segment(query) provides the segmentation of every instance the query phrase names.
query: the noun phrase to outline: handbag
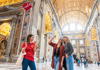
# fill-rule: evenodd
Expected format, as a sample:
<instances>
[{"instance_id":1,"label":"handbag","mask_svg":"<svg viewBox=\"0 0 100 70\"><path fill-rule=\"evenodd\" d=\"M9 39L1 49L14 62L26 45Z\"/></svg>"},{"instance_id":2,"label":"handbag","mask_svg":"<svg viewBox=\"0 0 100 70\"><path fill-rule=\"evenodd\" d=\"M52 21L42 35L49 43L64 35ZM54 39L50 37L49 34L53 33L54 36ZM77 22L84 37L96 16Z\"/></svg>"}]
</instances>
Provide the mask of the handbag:
<instances>
[{"instance_id":1,"label":"handbag","mask_svg":"<svg viewBox=\"0 0 100 70\"><path fill-rule=\"evenodd\" d=\"M26 55L26 52L22 53L22 50L17 60L16 65L21 66L22 64L22 60L23 62L24 55ZM26 44L25 47L26 48L27 47L27 43L24 44Z\"/></svg>"}]
</instances>

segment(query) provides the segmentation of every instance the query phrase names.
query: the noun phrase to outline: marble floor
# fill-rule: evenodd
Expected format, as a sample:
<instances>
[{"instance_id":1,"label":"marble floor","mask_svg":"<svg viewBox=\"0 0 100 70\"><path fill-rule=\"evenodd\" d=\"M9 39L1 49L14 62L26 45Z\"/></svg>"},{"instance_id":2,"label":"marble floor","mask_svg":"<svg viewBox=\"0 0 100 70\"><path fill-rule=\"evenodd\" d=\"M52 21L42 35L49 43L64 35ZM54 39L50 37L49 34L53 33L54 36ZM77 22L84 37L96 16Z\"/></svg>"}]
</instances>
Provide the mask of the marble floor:
<instances>
[{"instance_id":1,"label":"marble floor","mask_svg":"<svg viewBox=\"0 0 100 70\"><path fill-rule=\"evenodd\" d=\"M16 66L16 64L14 63L0 63L0 70L21 70L21 66ZM75 65L77 64L74 64L74 70L100 70L100 66L98 66L94 64L89 64L88 67L84 67L84 65L83 65L79 67ZM48 63L36 63L37 70L52 70L50 66L50 62L46 62ZM29 68L28 70L30 70Z\"/></svg>"}]
</instances>

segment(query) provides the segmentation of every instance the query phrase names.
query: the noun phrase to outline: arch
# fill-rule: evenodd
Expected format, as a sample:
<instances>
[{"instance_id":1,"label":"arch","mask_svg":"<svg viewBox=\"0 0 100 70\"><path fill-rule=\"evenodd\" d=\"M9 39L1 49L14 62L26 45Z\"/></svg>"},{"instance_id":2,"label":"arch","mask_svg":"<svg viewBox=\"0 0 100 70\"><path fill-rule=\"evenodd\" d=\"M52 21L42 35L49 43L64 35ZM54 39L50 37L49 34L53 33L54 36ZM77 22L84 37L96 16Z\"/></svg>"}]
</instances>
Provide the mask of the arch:
<instances>
[{"instance_id":1,"label":"arch","mask_svg":"<svg viewBox=\"0 0 100 70\"><path fill-rule=\"evenodd\" d=\"M3 39L1 42L1 45L3 42L6 50L7 44L7 40Z\"/></svg>"},{"instance_id":2,"label":"arch","mask_svg":"<svg viewBox=\"0 0 100 70\"><path fill-rule=\"evenodd\" d=\"M59 17L59 21L66 13L74 11L81 12L82 13L88 18L87 14L82 11L78 10L70 10L65 12Z\"/></svg>"},{"instance_id":3,"label":"arch","mask_svg":"<svg viewBox=\"0 0 100 70\"><path fill-rule=\"evenodd\" d=\"M7 23L2 23L2 25L0 25L0 34L5 36L9 36L11 29L11 25L10 24L6 22Z\"/></svg>"}]
</instances>

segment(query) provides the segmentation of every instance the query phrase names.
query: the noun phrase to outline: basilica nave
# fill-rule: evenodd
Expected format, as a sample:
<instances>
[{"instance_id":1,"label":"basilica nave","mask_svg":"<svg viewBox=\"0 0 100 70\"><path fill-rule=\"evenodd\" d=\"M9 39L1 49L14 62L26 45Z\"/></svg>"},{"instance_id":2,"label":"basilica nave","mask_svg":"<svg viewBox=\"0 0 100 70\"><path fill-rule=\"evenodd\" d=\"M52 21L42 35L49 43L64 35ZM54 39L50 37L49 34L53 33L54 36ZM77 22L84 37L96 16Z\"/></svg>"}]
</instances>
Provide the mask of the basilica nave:
<instances>
[{"instance_id":1,"label":"basilica nave","mask_svg":"<svg viewBox=\"0 0 100 70\"><path fill-rule=\"evenodd\" d=\"M60 37L66 36L69 38L74 50L73 55L74 59L78 58L80 61L82 58L86 58L88 61L88 67L84 67L84 64L78 67L76 63L74 63L74 70L99 70L100 68L100 66L98 66L98 62L100 62L100 0L0 0L0 70L21 70L21 66L17 66L16 63L17 60L22 48L21 47L23 43L24 41L25 43L28 34L33 34L34 36L34 38L37 42L37 48L38 48L35 54L35 58L36 66L37 70L52 70L51 67L52 53L53 49L48 43L51 38L55 35L56 35L56 38L52 41L56 43L57 43ZM27 3L31 5L31 8L27 11L23 6L26 2ZM44 58L44 62L43 64L43 60Z\"/></svg>"}]
</instances>

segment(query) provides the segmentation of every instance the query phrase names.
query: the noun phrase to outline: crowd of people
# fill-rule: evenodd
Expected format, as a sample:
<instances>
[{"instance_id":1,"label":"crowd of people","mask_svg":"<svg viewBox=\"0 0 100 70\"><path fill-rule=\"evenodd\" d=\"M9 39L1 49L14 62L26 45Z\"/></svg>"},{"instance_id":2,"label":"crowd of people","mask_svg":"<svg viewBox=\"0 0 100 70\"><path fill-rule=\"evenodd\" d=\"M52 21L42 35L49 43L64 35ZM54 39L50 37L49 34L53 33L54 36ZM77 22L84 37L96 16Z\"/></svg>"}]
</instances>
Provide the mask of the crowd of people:
<instances>
[{"instance_id":1,"label":"crowd of people","mask_svg":"<svg viewBox=\"0 0 100 70\"><path fill-rule=\"evenodd\" d=\"M83 63L86 68L88 66L88 62L86 58L85 57L80 59L76 58L75 61L77 65L77 66L81 66Z\"/></svg>"},{"instance_id":2,"label":"crowd of people","mask_svg":"<svg viewBox=\"0 0 100 70\"><path fill-rule=\"evenodd\" d=\"M52 57L53 58L49 60L52 60L51 65L52 69L57 70L62 70L64 68L66 70L74 70L74 61L77 65L78 66L79 66L83 64L84 64L85 68L86 67L88 66L88 62L86 58L78 59L79 58L74 59L72 54L74 50L73 49L72 44L70 42L69 38L65 36L61 38L60 37L57 43L52 42L54 41L52 40L57 36L54 36L54 37L50 39L49 44L50 45L53 47ZM26 52L24 53L26 53L24 56L22 63L22 70L27 70L28 69L28 65L29 66L31 70L36 70L36 67L34 59L34 55L37 48L36 40L35 42L34 39L34 35L30 34L27 36L27 41L23 43L22 48L22 53ZM100 62L99 62L96 64L100 65ZM43 57L43 63L45 59Z\"/></svg>"},{"instance_id":3,"label":"crowd of people","mask_svg":"<svg viewBox=\"0 0 100 70\"><path fill-rule=\"evenodd\" d=\"M51 65L52 69L57 70L62 70L64 68L66 70L73 70L74 69L74 65L73 67L74 64L74 61L72 53L73 53L73 48L68 37L66 37L66 36L59 39L57 43L53 43L52 40L57 36L54 36L49 42L49 46L50 44L53 48L52 60ZM24 42L22 46L22 53L26 52L26 54L24 56L22 63L22 70L27 70L28 69L28 65L29 66L31 70L36 70L36 66L34 60L34 56L36 49L37 45L35 40L33 43L34 37L34 35L30 34L29 34L27 38L27 42ZM44 62L44 59L43 60Z\"/></svg>"}]
</instances>

